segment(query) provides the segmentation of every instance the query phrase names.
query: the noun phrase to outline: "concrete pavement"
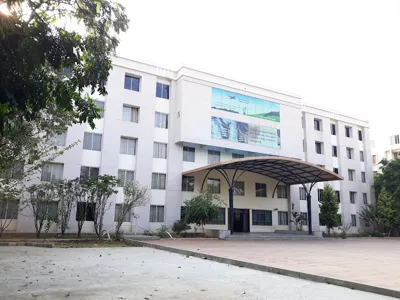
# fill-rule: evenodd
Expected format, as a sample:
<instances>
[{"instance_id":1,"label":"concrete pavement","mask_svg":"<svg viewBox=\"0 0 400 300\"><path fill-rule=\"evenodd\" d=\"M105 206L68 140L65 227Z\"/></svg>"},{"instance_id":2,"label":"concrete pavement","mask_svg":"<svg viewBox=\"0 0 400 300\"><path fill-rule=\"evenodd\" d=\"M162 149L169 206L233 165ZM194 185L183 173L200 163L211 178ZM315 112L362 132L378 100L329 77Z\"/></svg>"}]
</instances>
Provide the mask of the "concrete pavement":
<instances>
[{"instance_id":1,"label":"concrete pavement","mask_svg":"<svg viewBox=\"0 0 400 300\"><path fill-rule=\"evenodd\" d=\"M282 300L286 299L353 300L388 300L392 298L309 281L231 266L210 261L147 248L84 248L54 249L25 247L0 247L0 299L97 299L140 299L145 300L168 299L202 299L257 299Z\"/></svg>"}]
</instances>

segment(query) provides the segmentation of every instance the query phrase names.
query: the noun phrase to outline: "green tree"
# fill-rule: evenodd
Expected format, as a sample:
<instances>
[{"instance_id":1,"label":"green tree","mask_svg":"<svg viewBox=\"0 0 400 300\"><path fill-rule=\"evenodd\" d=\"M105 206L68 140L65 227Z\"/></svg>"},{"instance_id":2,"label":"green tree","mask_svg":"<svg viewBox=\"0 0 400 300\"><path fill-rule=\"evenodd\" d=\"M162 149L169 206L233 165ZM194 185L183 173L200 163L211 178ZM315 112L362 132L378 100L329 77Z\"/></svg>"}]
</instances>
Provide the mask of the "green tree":
<instances>
[{"instance_id":1,"label":"green tree","mask_svg":"<svg viewBox=\"0 0 400 300\"><path fill-rule=\"evenodd\" d=\"M206 191L194 196L190 199L184 202L184 219L187 224L195 224L202 227L203 234L204 232L204 227L207 223L218 215L220 204L220 200L218 196L208 191Z\"/></svg>"},{"instance_id":2,"label":"green tree","mask_svg":"<svg viewBox=\"0 0 400 300\"><path fill-rule=\"evenodd\" d=\"M36 237L39 238L44 225L48 228L50 227L51 223L57 223L58 219L57 210L52 208L57 205L57 187L55 182L48 182L35 185L31 185L27 190L29 194L28 198L26 199L25 204L30 210L32 214L33 219L36 232Z\"/></svg>"},{"instance_id":3,"label":"green tree","mask_svg":"<svg viewBox=\"0 0 400 300\"><path fill-rule=\"evenodd\" d=\"M321 192L319 199L320 205L320 220L321 224L325 224L329 235L331 229L340 225L340 220L338 215L339 203L340 203L332 187L327 184Z\"/></svg>"},{"instance_id":4,"label":"green tree","mask_svg":"<svg viewBox=\"0 0 400 300\"><path fill-rule=\"evenodd\" d=\"M91 97L95 92L101 95L106 95L106 81L112 66L111 57L119 43L117 37L119 33L127 30L129 21L125 13L125 8L112 0L2 0L0 3L7 3L9 13L0 12L0 135L7 126L14 126L16 122L33 120L37 118L41 111L53 103L59 108L74 114L76 122L88 122L94 128L93 120L99 117L99 111Z\"/></svg>"},{"instance_id":5,"label":"green tree","mask_svg":"<svg viewBox=\"0 0 400 300\"><path fill-rule=\"evenodd\" d=\"M383 229L384 231L388 230L389 236L393 228L397 229L400 225L400 217L396 208L396 204L391 193L387 191L384 186L381 190L377 203L377 214L378 218L382 221L384 227Z\"/></svg>"},{"instance_id":6,"label":"green tree","mask_svg":"<svg viewBox=\"0 0 400 300\"><path fill-rule=\"evenodd\" d=\"M97 178L89 179L86 182L88 194L89 203L94 203L95 207L93 215L93 219L95 232L98 238L101 239L103 232L103 221L105 212L110 209L111 203L109 199L113 194L119 193L115 188L119 181L115 176L107 175L101 175Z\"/></svg>"},{"instance_id":7,"label":"green tree","mask_svg":"<svg viewBox=\"0 0 400 300\"><path fill-rule=\"evenodd\" d=\"M138 182L134 181L125 183L123 190L124 192L124 201L120 205L119 211L116 217L116 223L115 236L116 240L120 240L122 236L121 226L124 221L126 214L133 214L134 207L141 207L146 205L150 199L149 191L147 187L141 186Z\"/></svg>"}]
</instances>

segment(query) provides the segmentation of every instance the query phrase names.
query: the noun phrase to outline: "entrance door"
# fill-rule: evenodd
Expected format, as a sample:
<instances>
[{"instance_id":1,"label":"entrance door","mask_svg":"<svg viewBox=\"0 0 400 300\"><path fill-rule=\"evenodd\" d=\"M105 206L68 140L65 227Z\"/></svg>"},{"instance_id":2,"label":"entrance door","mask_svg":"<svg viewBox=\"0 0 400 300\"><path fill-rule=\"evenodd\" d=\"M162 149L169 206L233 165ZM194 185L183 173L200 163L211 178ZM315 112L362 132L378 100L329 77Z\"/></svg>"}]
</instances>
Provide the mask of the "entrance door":
<instances>
[{"instance_id":1,"label":"entrance door","mask_svg":"<svg viewBox=\"0 0 400 300\"><path fill-rule=\"evenodd\" d=\"M233 232L248 232L250 231L249 220L249 210L247 209L234 209L234 217Z\"/></svg>"}]
</instances>

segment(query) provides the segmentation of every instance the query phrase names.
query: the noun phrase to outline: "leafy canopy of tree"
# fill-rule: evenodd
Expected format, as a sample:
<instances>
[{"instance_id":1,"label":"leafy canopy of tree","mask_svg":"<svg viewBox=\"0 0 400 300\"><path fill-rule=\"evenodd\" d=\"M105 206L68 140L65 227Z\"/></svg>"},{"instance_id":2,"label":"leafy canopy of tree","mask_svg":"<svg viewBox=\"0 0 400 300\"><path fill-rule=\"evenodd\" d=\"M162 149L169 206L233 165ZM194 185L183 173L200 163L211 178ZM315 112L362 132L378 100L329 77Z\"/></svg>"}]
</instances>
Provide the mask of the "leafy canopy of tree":
<instances>
[{"instance_id":1,"label":"leafy canopy of tree","mask_svg":"<svg viewBox=\"0 0 400 300\"><path fill-rule=\"evenodd\" d=\"M339 203L340 203L332 187L327 184L321 192L319 200L320 204L320 222L325 225L329 235L331 229L340 225L340 220L338 215Z\"/></svg>"},{"instance_id":2,"label":"leafy canopy of tree","mask_svg":"<svg viewBox=\"0 0 400 300\"><path fill-rule=\"evenodd\" d=\"M384 159L379 163L381 164L380 173L375 174L374 179L375 194L377 199L378 199L376 205L372 204L367 206L360 214L360 216L364 221L369 222L375 226L375 228L381 232L386 232L391 233L393 229L400 231L400 159L396 159L389 161Z\"/></svg>"},{"instance_id":3,"label":"leafy canopy of tree","mask_svg":"<svg viewBox=\"0 0 400 300\"><path fill-rule=\"evenodd\" d=\"M41 111L53 103L60 109L73 113L75 122L88 122L94 128L93 120L99 117L98 110L90 97L93 93L106 94L105 84L111 68L111 58L118 44L117 34L127 31L129 21L125 13L125 8L112 0L5 0L8 6L9 14L0 11L0 133L4 132L5 127L14 125L19 121L36 119Z\"/></svg>"},{"instance_id":4,"label":"leafy canopy of tree","mask_svg":"<svg viewBox=\"0 0 400 300\"><path fill-rule=\"evenodd\" d=\"M123 190L124 192L124 201L120 204L120 208L119 213L117 216L115 234L116 240L120 240L122 236L122 232L121 227L127 214L133 214L134 207L140 207L144 206L149 202L150 198L149 191L147 187L140 185L137 181L130 182L125 183Z\"/></svg>"},{"instance_id":5,"label":"leafy canopy of tree","mask_svg":"<svg viewBox=\"0 0 400 300\"><path fill-rule=\"evenodd\" d=\"M202 227L203 232L204 234L204 227L209 221L218 216L219 209L220 205L220 200L218 196L208 191L206 191L194 196L190 199L184 202L184 213L183 217L187 225L188 224L195 224Z\"/></svg>"}]
</instances>

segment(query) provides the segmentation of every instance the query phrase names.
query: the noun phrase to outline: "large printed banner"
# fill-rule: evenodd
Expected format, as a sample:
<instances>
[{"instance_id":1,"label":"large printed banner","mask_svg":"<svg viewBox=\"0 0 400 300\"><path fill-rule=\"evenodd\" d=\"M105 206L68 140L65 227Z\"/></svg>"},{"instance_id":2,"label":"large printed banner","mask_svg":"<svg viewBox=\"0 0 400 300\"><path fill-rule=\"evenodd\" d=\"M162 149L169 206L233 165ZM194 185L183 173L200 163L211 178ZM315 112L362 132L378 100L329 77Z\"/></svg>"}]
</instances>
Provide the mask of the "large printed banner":
<instances>
[{"instance_id":1,"label":"large printed banner","mask_svg":"<svg viewBox=\"0 0 400 300\"><path fill-rule=\"evenodd\" d=\"M223 139L235 142L250 144L273 148L281 148L280 137L280 129L270 128L268 127L250 124L213 116L211 119L211 137L215 139Z\"/></svg>"},{"instance_id":2,"label":"large printed banner","mask_svg":"<svg viewBox=\"0 0 400 300\"><path fill-rule=\"evenodd\" d=\"M216 88L212 88L212 108L216 109L230 112L238 114L246 115L254 117L273 121L280 122L280 104L240 94L223 90Z\"/></svg>"}]
</instances>

